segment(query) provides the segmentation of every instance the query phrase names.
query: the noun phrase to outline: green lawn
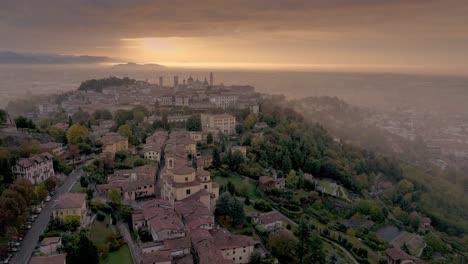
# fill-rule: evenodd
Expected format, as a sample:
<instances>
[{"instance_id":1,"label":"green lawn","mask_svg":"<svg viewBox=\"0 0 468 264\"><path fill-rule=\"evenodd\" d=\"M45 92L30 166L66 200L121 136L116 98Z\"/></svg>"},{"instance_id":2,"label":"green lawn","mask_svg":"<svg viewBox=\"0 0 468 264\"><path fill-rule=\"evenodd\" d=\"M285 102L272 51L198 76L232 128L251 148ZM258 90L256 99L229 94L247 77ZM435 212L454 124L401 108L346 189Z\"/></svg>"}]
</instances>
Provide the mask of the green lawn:
<instances>
[{"instance_id":1,"label":"green lawn","mask_svg":"<svg viewBox=\"0 0 468 264\"><path fill-rule=\"evenodd\" d=\"M118 251L114 252L110 252L108 257L104 260L101 259L99 263L102 264L132 264L133 262L130 251L127 245L123 245Z\"/></svg>"},{"instance_id":2,"label":"green lawn","mask_svg":"<svg viewBox=\"0 0 468 264\"><path fill-rule=\"evenodd\" d=\"M256 186L256 182L248 179L241 176L236 176L232 175L234 176L225 177L221 177L219 176L214 178L213 180L221 186L223 185L227 185L229 181L233 183L235 187L237 192L242 193L240 194L244 193L248 195L250 199L257 199L262 197L260 193L257 191Z\"/></svg>"},{"instance_id":3,"label":"green lawn","mask_svg":"<svg viewBox=\"0 0 468 264\"><path fill-rule=\"evenodd\" d=\"M90 238L95 245L97 246L101 244L106 243L108 242L107 238L114 234L114 232L109 223L110 218L107 214L106 217L102 222L97 220L97 216L94 220L91 226L91 229Z\"/></svg>"}]
</instances>

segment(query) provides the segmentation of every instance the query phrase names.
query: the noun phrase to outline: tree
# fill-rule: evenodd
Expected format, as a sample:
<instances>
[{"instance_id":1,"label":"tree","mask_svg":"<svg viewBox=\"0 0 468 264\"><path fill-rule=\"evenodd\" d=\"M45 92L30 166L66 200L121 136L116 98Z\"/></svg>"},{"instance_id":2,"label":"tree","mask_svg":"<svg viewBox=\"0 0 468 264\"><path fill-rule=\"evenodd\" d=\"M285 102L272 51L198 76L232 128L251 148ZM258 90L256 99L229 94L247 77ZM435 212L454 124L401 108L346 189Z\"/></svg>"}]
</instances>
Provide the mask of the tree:
<instances>
[{"instance_id":1,"label":"tree","mask_svg":"<svg viewBox=\"0 0 468 264\"><path fill-rule=\"evenodd\" d=\"M72 264L80 264L84 263L89 264L99 264L99 257L97 248L87 237L83 232L78 235L71 235L64 239L64 249L67 254L67 263Z\"/></svg>"},{"instance_id":2,"label":"tree","mask_svg":"<svg viewBox=\"0 0 468 264\"><path fill-rule=\"evenodd\" d=\"M295 171L296 170L291 170L288 175L286 179L286 184L288 188L296 189L295 188L297 187L298 183L299 180L297 175Z\"/></svg>"},{"instance_id":3,"label":"tree","mask_svg":"<svg viewBox=\"0 0 468 264\"><path fill-rule=\"evenodd\" d=\"M220 195L217 203L216 212L219 215L228 215L231 209L231 204L232 198L229 192L225 192Z\"/></svg>"},{"instance_id":4,"label":"tree","mask_svg":"<svg viewBox=\"0 0 468 264\"><path fill-rule=\"evenodd\" d=\"M58 184L58 179L55 177L53 176L48 178L44 181L44 185L47 191L50 192L54 190Z\"/></svg>"},{"instance_id":5,"label":"tree","mask_svg":"<svg viewBox=\"0 0 468 264\"><path fill-rule=\"evenodd\" d=\"M231 203L230 215L232 219L233 225L235 225L239 226L244 224L245 222L246 217L244 209L243 203L238 200L234 197L233 196L233 200Z\"/></svg>"},{"instance_id":6,"label":"tree","mask_svg":"<svg viewBox=\"0 0 468 264\"><path fill-rule=\"evenodd\" d=\"M80 216L76 215L70 215L66 216L64 221L64 225L67 230L72 231L76 230L80 225Z\"/></svg>"},{"instance_id":7,"label":"tree","mask_svg":"<svg viewBox=\"0 0 468 264\"><path fill-rule=\"evenodd\" d=\"M20 128L35 129L36 127L32 120L29 119L25 117L21 116L19 116L14 120L15 122L16 127Z\"/></svg>"},{"instance_id":8,"label":"tree","mask_svg":"<svg viewBox=\"0 0 468 264\"><path fill-rule=\"evenodd\" d=\"M221 160L219 150L215 147L213 150L213 155L212 153L213 158L212 165L213 163L213 167L218 168L220 165L221 167Z\"/></svg>"},{"instance_id":9,"label":"tree","mask_svg":"<svg viewBox=\"0 0 468 264\"><path fill-rule=\"evenodd\" d=\"M247 196L244 201L244 204L247 205L247 206L251 204L251 202L248 196Z\"/></svg>"},{"instance_id":10,"label":"tree","mask_svg":"<svg viewBox=\"0 0 468 264\"><path fill-rule=\"evenodd\" d=\"M208 132L207 139L207 144L212 144L213 142L213 136L211 132L209 134Z\"/></svg>"},{"instance_id":11,"label":"tree","mask_svg":"<svg viewBox=\"0 0 468 264\"><path fill-rule=\"evenodd\" d=\"M281 263L294 263L296 255L295 251L296 251L298 240L289 230L284 230L279 232L273 233L269 236L267 244L271 251L273 255L279 259Z\"/></svg>"},{"instance_id":12,"label":"tree","mask_svg":"<svg viewBox=\"0 0 468 264\"><path fill-rule=\"evenodd\" d=\"M199 115L193 115L189 117L186 124L186 127L188 131L201 131L201 120Z\"/></svg>"},{"instance_id":13,"label":"tree","mask_svg":"<svg viewBox=\"0 0 468 264\"><path fill-rule=\"evenodd\" d=\"M120 134L120 135L129 139L132 137L132 131L131 127L127 124L125 124L121 126L118 129L118 134Z\"/></svg>"},{"instance_id":14,"label":"tree","mask_svg":"<svg viewBox=\"0 0 468 264\"><path fill-rule=\"evenodd\" d=\"M106 109L102 110L96 110L93 114L93 118L97 120L101 119L104 120L112 120L112 115L110 111Z\"/></svg>"},{"instance_id":15,"label":"tree","mask_svg":"<svg viewBox=\"0 0 468 264\"><path fill-rule=\"evenodd\" d=\"M107 197L111 203L115 206L119 206L121 203L121 196L120 192L116 189L111 189L107 195Z\"/></svg>"},{"instance_id":16,"label":"tree","mask_svg":"<svg viewBox=\"0 0 468 264\"><path fill-rule=\"evenodd\" d=\"M77 144L77 143L86 141L88 138L88 128L87 128L84 126L78 124L74 124L68 129L67 134L67 140L69 144Z\"/></svg>"},{"instance_id":17,"label":"tree","mask_svg":"<svg viewBox=\"0 0 468 264\"><path fill-rule=\"evenodd\" d=\"M272 210L272 207L270 203L264 200L261 199L257 199L254 204L254 208L262 212L268 212Z\"/></svg>"},{"instance_id":18,"label":"tree","mask_svg":"<svg viewBox=\"0 0 468 264\"><path fill-rule=\"evenodd\" d=\"M257 118L256 114L252 113L248 115L244 120L244 122L243 122L245 127L249 129L253 127L257 121Z\"/></svg>"},{"instance_id":19,"label":"tree","mask_svg":"<svg viewBox=\"0 0 468 264\"><path fill-rule=\"evenodd\" d=\"M322 249L322 243L320 238L312 232L311 228L305 221L301 221L298 230L298 235L299 243L297 243L296 251L299 258L299 263L302 264L315 264L315 263L319 264L325 262L325 256Z\"/></svg>"}]
</instances>

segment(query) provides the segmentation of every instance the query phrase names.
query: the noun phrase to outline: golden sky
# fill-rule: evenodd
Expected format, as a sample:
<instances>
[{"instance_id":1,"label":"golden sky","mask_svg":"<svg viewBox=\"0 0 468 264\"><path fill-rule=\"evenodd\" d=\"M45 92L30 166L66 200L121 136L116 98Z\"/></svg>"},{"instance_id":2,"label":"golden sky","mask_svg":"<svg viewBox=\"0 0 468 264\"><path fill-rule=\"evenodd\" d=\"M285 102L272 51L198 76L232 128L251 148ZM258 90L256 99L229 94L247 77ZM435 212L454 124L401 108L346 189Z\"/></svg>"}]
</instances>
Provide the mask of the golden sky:
<instances>
[{"instance_id":1,"label":"golden sky","mask_svg":"<svg viewBox=\"0 0 468 264\"><path fill-rule=\"evenodd\" d=\"M237 0L233 1L211 0L188 1L184 0L62 0L32 1L22 0L1 0L0 5L0 49L20 52L110 56L121 61L164 64L170 66L280 69L345 68L394 69L406 70L417 69L421 71L468 72L468 1L464 0Z\"/></svg>"}]
</instances>

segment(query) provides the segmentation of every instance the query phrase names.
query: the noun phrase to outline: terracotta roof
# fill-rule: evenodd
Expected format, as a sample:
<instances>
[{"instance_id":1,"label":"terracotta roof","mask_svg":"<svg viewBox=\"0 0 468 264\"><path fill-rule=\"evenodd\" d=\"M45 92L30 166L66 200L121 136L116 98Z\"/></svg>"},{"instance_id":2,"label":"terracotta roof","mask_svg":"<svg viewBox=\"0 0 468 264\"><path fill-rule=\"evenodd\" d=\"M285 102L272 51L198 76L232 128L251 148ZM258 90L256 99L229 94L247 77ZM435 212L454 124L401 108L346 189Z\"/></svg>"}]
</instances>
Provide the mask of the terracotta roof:
<instances>
[{"instance_id":1,"label":"terracotta roof","mask_svg":"<svg viewBox=\"0 0 468 264\"><path fill-rule=\"evenodd\" d=\"M174 212L170 212L166 211L165 214L161 215L157 215L149 220L148 223L150 227L151 225L151 229L157 232L164 230L175 230L179 232L183 232L184 230L184 226L181 220L178 215Z\"/></svg>"},{"instance_id":2,"label":"terracotta roof","mask_svg":"<svg viewBox=\"0 0 468 264\"><path fill-rule=\"evenodd\" d=\"M223 228L217 228L210 231L210 232L214 238L216 247L220 249L226 249L237 248L247 246L254 246L258 243L251 238L252 237L241 235L234 235L227 230Z\"/></svg>"},{"instance_id":3,"label":"terracotta roof","mask_svg":"<svg viewBox=\"0 0 468 264\"><path fill-rule=\"evenodd\" d=\"M106 145L110 145L123 141L128 140L128 139L116 133L108 133L101 137L100 140L101 144Z\"/></svg>"},{"instance_id":4,"label":"terracotta roof","mask_svg":"<svg viewBox=\"0 0 468 264\"><path fill-rule=\"evenodd\" d=\"M20 158L17 162L17 164L25 168L29 167L35 164L35 163L39 164L49 160L53 159L53 155L47 152L39 154L38 154L31 156L28 158Z\"/></svg>"},{"instance_id":5,"label":"terracotta roof","mask_svg":"<svg viewBox=\"0 0 468 264\"><path fill-rule=\"evenodd\" d=\"M77 208L81 208L84 203L85 203L86 199L86 194L84 193L65 193L61 195L60 196L57 203L54 208L55 209L60 209Z\"/></svg>"},{"instance_id":6,"label":"terracotta roof","mask_svg":"<svg viewBox=\"0 0 468 264\"><path fill-rule=\"evenodd\" d=\"M61 237L47 237L45 238L41 241L40 246L47 246L53 244L59 243L61 241Z\"/></svg>"},{"instance_id":7,"label":"terracotta roof","mask_svg":"<svg viewBox=\"0 0 468 264\"><path fill-rule=\"evenodd\" d=\"M272 212L261 213L255 217L263 224L268 224L275 223L275 222L283 220L283 216L279 213L276 211L270 211Z\"/></svg>"},{"instance_id":8,"label":"terracotta roof","mask_svg":"<svg viewBox=\"0 0 468 264\"><path fill-rule=\"evenodd\" d=\"M402 250L398 248L390 248L385 251L385 253L390 259L394 261L407 260L412 260L416 259L415 257L411 256Z\"/></svg>"},{"instance_id":9,"label":"terracotta roof","mask_svg":"<svg viewBox=\"0 0 468 264\"><path fill-rule=\"evenodd\" d=\"M65 264L66 260L66 254L54 254L56 255L40 256L33 256L30 261L29 263L32 264Z\"/></svg>"},{"instance_id":10,"label":"terracotta roof","mask_svg":"<svg viewBox=\"0 0 468 264\"><path fill-rule=\"evenodd\" d=\"M205 170L197 170L196 175L200 177L209 177L211 174L209 171Z\"/></svg>"},{"instance_id":11,"label":"terracotta roof","mask_svg":"<svg viewBox=\"0 0 468 264\"><path fill-rule=\"evenodd\" d=\"M193 261L193 256L190 254L188 254L181 258L174 259L172 263L175 264L191 264L195 263Z\"/></svg>"},{"instance_id":12,"label":"terracotta roof","mask_svg":"<svg viewBox=\"0 0 468 264\"><path fill-rule=\"evenodd\" d=\"M164 240L163 242L165 250L167 250L171 252L187 249L190 249L191 245L191 242L188 236L180 238Z\"/></svg>"},{"instance_id":13,"label":"terracotta roof","mask_svg":"<svg viewBox=\"0 0 468 264\"><path fill-rule=\"evenodd\" d=\"M171 253L172 252L166 251L159 251L157 252L151 252L143 253L142 256L142 263L145 264L151 264L155 263L171 261L172 260Z\"/></svg>"},{"instance_id":14,"label":"terracotta roof","mask_svg":"<svg viewBox=\"0 0 468 264\"><path fill-rule=\"evenodd\" d=\"M258 183L265 184L269 182L274 182L274 178L270 176L261 176L258 181L260 182Z\"/></svg>"},{"instance_id":15,"label":"terracotta roof","mask_svg":"<svg viewBox=\"0 0 468 264\"><path fill-rule=\"evenodd\" d=\"M214 240L213 236L210 233L207 229L205 229L199 228L201 229L195 229L190 231L190 235L191 241L195 244L197 244L201 242L206 240L207 241L213 242Z\"/></svg>"}]
</instances>

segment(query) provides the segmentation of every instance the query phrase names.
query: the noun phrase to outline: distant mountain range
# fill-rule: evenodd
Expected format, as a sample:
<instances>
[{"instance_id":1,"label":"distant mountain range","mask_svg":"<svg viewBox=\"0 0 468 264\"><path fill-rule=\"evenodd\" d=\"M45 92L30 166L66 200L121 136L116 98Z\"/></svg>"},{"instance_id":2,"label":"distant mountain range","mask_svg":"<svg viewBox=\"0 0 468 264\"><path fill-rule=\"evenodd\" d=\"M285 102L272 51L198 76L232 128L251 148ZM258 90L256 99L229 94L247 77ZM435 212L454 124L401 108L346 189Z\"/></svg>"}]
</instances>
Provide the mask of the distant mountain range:
<instances>
[{"instance_id":1,"label":"distant mountain range","mask_svg":"<svg viewBox=\"0 0 468 264\"><path fill-rule=\"evenodd\" d=\"M115 68L119 70L157 70L168 69L165 66L157 64L139 64L131 62L127 62L129 63L122 64L118 64L113 66L113 68Z\"/></svg>"},{"instance_id":2,"label":"distant mountain range","mask_svg":"<svg viewBox=\"0 0 468 264\"><path fill-rule=\"evenodd\" d=\"M98 56L77 56L69 55L47 54L18 53L17 52L5 51L0 51L0 64L90 64L108 62L113 62L116 60L110 57Z\"/></svg>"}]
</instances>

